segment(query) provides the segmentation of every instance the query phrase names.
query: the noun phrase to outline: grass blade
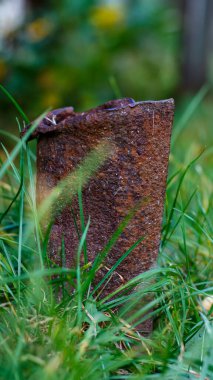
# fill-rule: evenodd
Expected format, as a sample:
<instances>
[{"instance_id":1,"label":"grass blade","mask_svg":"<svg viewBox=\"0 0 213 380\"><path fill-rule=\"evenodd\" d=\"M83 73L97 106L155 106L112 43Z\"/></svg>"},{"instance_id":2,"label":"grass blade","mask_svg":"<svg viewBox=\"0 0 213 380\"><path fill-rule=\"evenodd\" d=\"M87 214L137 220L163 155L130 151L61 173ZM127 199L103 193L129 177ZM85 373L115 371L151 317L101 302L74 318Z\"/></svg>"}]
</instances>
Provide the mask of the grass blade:
<instances>
[{"instance_id":1,"label":"grass blade","mask_svg":"<svg viewBox=\"0 0 213 380\"><path fill-rule=\"evenodd\" d=\"M169 215L167 222L165 226L165 232L163 228L164 235L162 241L162 247L164 246L167 238L171 223L175 209L180 190L185 177L190 168L197 162L202 155L204 151L203 151L196 157L190 162L184 170L180 177L180 178L176 192Z\"/></svg>"},{"instance_id":2,"label":"grass blade","mask_svg":"<svg viewBox=\"0 0 213 380\"><path fill-rule=\"evenodd\" d=\"M139 239L138 238L137 242L132 245L117 261L112 267L106 274L103 278L94 289L91 294L92 296L101 286L109 277L117 268L122 262L127 257L128 257L131 252L145 239L143 237Z\"/></svg>"},{"instance_id":3,"label":"grass blade","mask_svg":"<svg viewBox=\"0 0 213 380\"><path fill-rule=\"evenodd\" d=\"M10 160L12 161L16 158L19 153L21 149L27 141L32 132L34 131L46 114L46 112L45 112L35 121L23 137L18 143L13 150L10 155ZM6 172L8 168L10 165L10 161L7 160L2 166L0 170L0 180Z\"/></svg>"},{"instance_id":4,"label":"grass blade","mask_svg":"<svg viewBox=\"0 0 213 380\"><path fill-rule=\"evenodd\" d=\"M2 91L14 106L19 113L22 117L24 121L25 121L28 125L30 121L29 120L27 116L21 107L14 98L8 91L5 87L0 84L0 88Z\"/></svg>"},{"instance_id":5,"label":"grass blade","mask_svg":"<svg viewBox=\"0 0 213 380\"><path fill-rule=\"evenodd\" d=\"M85 228L84 214L83 207L82 190L82 189L81 185L78 190L78 194L79 212L80 216L81 232L83 235ZM86 239L83 246L84 258L84 264L85 266L88 262L87 248L87 244Z\"/></svg>"},{"instance_id":6,"label":"grass blade","mask_svg":"<svg viewBox=\"0 0 213 380\"><path fill-rule=\"evenodd\" d=\"M181 118L174 129L172 134L172 138L171 142L172 146L174 145L177 139L189 121L190 119L194 114L196 110L200 103L201 103L208 92L209 90L209 85L207 84L206 83L194 97L189 104L186 110L183 114Z\"/></svg>"},{"instance_id":7,"label":"grass blade","mask_svg":"<svg viewBox=\"0 0 213 380\"><path fill-rule=\"evenodd\" d=\"M20 194L19 211L19 227L18 246L18 276L22 275L21 274L22 256L22 249L23 229L23 223L24 203L24 191L23 186L22 186ZM24 164L23 147L21 150L20 162L21 174L21 182L23 183L24 178L23 167L24 169ZM20 299L20 282L18 286L19 297Z\"/></svg>"},{"instance_id":8,"label":"grass blade","mask_svg":"<svg viewBox=\"0 0 213 380\"><path fill-rule=\"evenodd\" d=\"M77 252L77 264L76 268L77 276L77 291L78 299L77 318L77 324L80 325L81 325L82 319L82 293L81 274L81 262L80 257L81 259L81 253L85 243L90 223L90 218L85 228L80 241L79 244Z\"/></svg>"}]
</instances>

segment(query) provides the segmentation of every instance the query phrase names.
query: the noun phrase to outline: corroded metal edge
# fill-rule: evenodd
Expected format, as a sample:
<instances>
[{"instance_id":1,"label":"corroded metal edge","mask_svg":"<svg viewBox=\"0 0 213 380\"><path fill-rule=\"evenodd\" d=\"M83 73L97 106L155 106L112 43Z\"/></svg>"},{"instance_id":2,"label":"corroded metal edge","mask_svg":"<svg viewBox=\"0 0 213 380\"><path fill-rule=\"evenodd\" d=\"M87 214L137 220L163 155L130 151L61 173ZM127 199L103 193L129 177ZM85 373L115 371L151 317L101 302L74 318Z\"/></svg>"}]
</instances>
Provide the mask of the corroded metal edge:
<instances>
[{"instance_id":1,"label":"corroded metal edge","mask_svg":"<svg viewBox=\"0 0 213 380\"><path fill-rule=\"evenodd\" d=\"M88 110L84 112L74 112L74 107L71 106L57 109L47 113L46 117L41 121L37 127L28 138L28 141L38 138L40 135L44 135L50 133L59 132L63 132L67 125L71 123L73 118L76 117L80 118L89 113L95 113L103 111L107 112L119 110L129 107L131 108L139 106L157 105L161 105L165 103L166 105L170 105L174 111L174 99L170 98L165 100L151 101L153 100L143 101L139 101L135 102L133 98L124 98L122 99L109 101L97 107ZM25 135L33 123L29 123L21 132L21 137Z\"/></svg>"}]
</instances>

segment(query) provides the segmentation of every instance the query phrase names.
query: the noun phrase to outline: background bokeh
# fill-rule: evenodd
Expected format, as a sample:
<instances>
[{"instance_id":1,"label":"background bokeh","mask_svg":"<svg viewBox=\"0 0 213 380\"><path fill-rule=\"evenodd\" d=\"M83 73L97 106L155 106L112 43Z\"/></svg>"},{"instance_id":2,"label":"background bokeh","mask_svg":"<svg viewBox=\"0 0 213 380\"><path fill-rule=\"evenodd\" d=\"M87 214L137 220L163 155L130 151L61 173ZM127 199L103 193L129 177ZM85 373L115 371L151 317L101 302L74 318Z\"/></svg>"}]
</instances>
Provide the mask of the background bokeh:
<instances>
[{"instance_id":1,"label":"background bokeh","mask_svg":"<svg viewBox=\"0 0 213 380\"><path fill-rule=\"evenodd\" d=\"M213 14L212 0L86 0L0 0L0 81L22 106L29 118L33 119L46 109L72 105L77 110L82 111L117 97L132 97L136 100L155 99L174 97L176 102L176 121L181 119L182 115L198 92L203 90L203 95L189 118L186 131L184 125L181 131L181 146L187 149L192 136L197 150L209 144L212 136L212 98L211 94L212 70L212 51L213 29L211 21ZM18 114L4 95L0 92L0 119L1 127L19 134L15 119ZM202 87L208 83L206 91Z\"/></svg>"}]
</instances>

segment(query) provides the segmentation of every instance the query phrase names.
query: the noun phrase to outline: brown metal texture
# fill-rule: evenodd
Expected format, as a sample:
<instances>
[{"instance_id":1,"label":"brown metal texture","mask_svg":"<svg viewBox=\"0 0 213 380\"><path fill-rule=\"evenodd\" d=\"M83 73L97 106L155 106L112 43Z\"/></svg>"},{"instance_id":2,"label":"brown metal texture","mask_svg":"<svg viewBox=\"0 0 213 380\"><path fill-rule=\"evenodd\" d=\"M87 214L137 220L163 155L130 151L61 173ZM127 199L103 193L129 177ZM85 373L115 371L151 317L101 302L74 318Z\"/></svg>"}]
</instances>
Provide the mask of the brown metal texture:
<instances>
[{"instance_id":1,"label":"brown metal texture","mask_svg":"<svg viewBox=\"0 0 213 380\"><path fill-rule=\"evenodd\" d=\"M83 204L86 221L90 216L91 222L87 237L87 246L89 261L93 262L96 256L104 247L124 217L138 202L142 200L139 208L108 255L105 261L105 268L111 268L121 256L131 246L141 237L145 238L119 266L105 289L104 294L113 290L142 272L146 271L155 265L160 242L160 236L166 183L171 131L173 119L174 107L174 100L136 102L132 99L126 98L119 100L111 101L94 109L81 113L75 113L71 107L51 112L39 125L30 138L38 138L37 153L37 184L38 202L44 200L46 194L79 165L89 152L102 141L112 142L113 146L113 152L83 190ZM60 262L59 253L63 236L65 242L66 256L66 264L69 268L74 265L79 238L74 224L70 206L66 206L62 212L56 219L52 228L49 251L50 257L56 262ZM77 197L71 204L79 226L79 209ZM97 276L99 280L104 274L104 266ZM151 330L149 322L145 329Z\"/></svg>"}]
</instances>

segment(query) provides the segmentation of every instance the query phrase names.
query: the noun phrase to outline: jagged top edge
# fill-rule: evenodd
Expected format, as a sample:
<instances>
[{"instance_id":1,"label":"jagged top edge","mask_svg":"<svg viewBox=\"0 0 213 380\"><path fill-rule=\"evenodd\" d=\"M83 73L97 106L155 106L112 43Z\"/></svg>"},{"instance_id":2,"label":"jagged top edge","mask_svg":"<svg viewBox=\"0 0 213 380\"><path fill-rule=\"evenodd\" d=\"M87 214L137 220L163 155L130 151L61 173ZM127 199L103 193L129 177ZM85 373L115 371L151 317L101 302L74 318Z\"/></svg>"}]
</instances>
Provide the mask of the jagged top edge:
<instances>
[{"instance_id":1,"label":"jagged top edge","mask_svg":"<svg viewBox=\"0 0 213 380\"><path fill-rule=\"evenodd\" d=\"M123 98L114 100L103 103L103 104L83 112L74 112L74 107L67 107L53 110L47 114L45 118L41 120L41 121L33 132L29 136L27 140L31 140L38 137L41 134L45 134L57 131L62 122L69 118L81 116L95 112L99 113L103 112L107 112L119 110L129 107L134 108L138 106L149 105L155 105L166 104L171 106L171 109L175 109L174 108L175 103L173 98L166 99L160 100L156 100L136 101L131 98ZM49 122L51 117L57 117L64 114L64 118L54 125L54 124L48 126L48 124L45 125L45 121ZM24 128L21 133L22 138L29 130L31 126L34 122Z\"/></svg>"}]
</instances>

